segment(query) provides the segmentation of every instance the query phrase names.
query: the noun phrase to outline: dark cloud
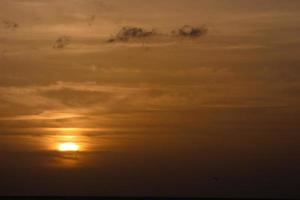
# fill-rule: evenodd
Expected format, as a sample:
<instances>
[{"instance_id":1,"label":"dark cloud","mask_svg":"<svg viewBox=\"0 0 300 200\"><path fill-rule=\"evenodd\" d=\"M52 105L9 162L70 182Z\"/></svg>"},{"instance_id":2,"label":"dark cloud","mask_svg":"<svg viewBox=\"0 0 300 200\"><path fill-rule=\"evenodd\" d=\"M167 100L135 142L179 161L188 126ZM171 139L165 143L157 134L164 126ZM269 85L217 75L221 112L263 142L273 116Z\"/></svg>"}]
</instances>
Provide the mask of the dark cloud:
<instances>
[{"instance_id":1,"label":"dark cloud","mask_svg":"<svg viewBox=\"0 0 300 200\"><path fill-rule=\"evenodd\" d=\"M206 34L207 34L208 30L207 28L203 26L201 27L196 27L188 25L184 25L184 26L180 28L177 30L172 31L172 34L176 36L191 38L197 38L202 36Z\"/></svg>"},{"instance_id":2,"label":"dark cloud","mask_svg":"<svg viewBox=\"0 0 300 200\"><path fill-rule=\"evenodd\" d=\"M149 38L156 35L157 34L154 30L150 31L144 29L139 27L126 26L122 28L121 29L114 37L113 37L108 40L108 42L126 42L132 40L138 39L142 39Z\"/></svg>"},{"instance_id":3,"label":"dark cloud","mask_svg":"<svg viewBox=\"0 0 300 200\"><path fill-rule=\"evenodd\" d=\"M19 28L19 24L13 21L9 20L2 20L2 24L5 29L14 30L18 28Z\"/></svg>"},{"instance_id":4,"label":"dark cloud","mask_svg":"<svg viewBox=\"0 0 300 200\"><path fill-rule=\"evenodd\" d=\"M139 27L126 26L120 29L120 31L115 35L108 40L109 43L118 42L124 42L133 41L131 40L137 41L143 39L148 39L152 38L153 40L154 36L156 36L155 38L159 41L163 40L164 41L172 40L176 37L191 38L198 38L203 36L207 34L208 30L205 26L200 27L196 27L188 25L184 25L183 27L176 29L178 30L173 30L171 33L161 34L157 32L153 29L152 31L149 31Z\"/></svg>"},{"instance_id":5,"label":"dark cloud","mask_svg":"<svg viewBox=\"0 0 300 200\"><path fill-rule=\"evenodd\" d=\"M62 36L58 38L53 46L54 49L60 49L64 48L70 44L71 42L71 37L69 36Z\"/></svg>"}]
</instances>

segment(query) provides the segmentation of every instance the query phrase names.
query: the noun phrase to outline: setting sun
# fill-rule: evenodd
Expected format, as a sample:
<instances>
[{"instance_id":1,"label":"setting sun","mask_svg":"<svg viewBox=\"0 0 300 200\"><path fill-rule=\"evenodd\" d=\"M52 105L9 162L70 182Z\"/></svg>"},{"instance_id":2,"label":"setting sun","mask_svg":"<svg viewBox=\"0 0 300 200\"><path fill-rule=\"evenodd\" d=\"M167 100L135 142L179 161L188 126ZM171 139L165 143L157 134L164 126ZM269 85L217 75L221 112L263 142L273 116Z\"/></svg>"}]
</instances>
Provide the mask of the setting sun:
<instances>
[{"instance_id":1,"label":"setting sun","mask_svg":"<svg viewBox=\"0 0 300 200\"><path fill-rule=\"evenodd\" d=\"M74 143L70 142L68 143L62 143L58 145L58 150L61 151L65 152L66 151L77 151L81 148L78 147L80 146Z\"/></svg>"}]
</instances>

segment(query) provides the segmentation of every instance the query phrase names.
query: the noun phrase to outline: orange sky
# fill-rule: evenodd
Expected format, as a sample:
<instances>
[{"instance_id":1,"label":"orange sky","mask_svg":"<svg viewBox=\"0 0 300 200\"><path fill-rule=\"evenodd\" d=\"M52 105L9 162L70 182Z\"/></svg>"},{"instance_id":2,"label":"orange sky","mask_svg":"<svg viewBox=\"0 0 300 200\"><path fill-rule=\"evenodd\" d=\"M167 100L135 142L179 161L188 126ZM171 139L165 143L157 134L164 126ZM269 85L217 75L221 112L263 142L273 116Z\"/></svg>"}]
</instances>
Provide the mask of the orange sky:
<instances>
[{"instance_id":1,"label":"orange sky","mask_svg":"<svg viewBox=\"0 0 300 200\"><path fill-rule=\"evenodd\" d=\"M108 185L105 191L99 191L93 186L98 180L84 183L90 187L76 191L80 194L115 194L134 195L133 189L137 184L141 187L137 194L182 195L235 196L235 191L227 185L237 186L237 196L255 196L300 195L292 189L299 179L286 174L287 169L296 174L299 161L296 157L299 151L299 98L300 80L298 76L300 61L299 55L300 39L299 15L300 1L260 0L244 1L238 0L36 0L0 0L0 156L0 161L4 163L0 175L13 173L10 167L21 170L19 176L9 183L7 192L13 191L14 182L23 181L30 176L40 178L41 174L27 175L26 170L47 170L43 184L50 183L52 188L38 188L16 189L16 193L45 194L53 193L56 181L50 175L62 172L55 168L63 159L54 152L63 135L77 136L76 140L86 151L77 165L99 178L104 176L105 181L99 185ZM160 190L154 186L160 177L169 170L179 175L174 177L167 175L161 185L169 185ZM113 176L113 184L106 175L94 172L98 168ZM218 183L210 182L214 176L224 177L224 182ZM75 176L76 180L91 178L88 174L82 173ZM174 183L173 179L190 182L189 187ZM144 178L149 184L143 183L143 175L134 175L133 171L138 168L140 174L150 174ZM166 165L159 171L154 170L156 162ZM116 165L124 165L123 174L118 174ZM59 192L71 194L75 191L71 187ZM125 180L127 187L123 190L119 179ZM8 175L0 183L1 187L9 180ZM196 32L182 32L185 25L189 29ZM204 186L207 192L200 192L198 185ZM76 166L76 162L70 161L66 166ZM72 171L65 175L68 181L72 176ZM15 162L6 159L23 157ZM260 179L263 172L268 175L266 179ZM292 182L284 187L285 180ZM236 173L231 172L228 167L232 168ZM6 193L0 189L0 195ZM247 172L246 165L251 166ZM127 158L133 162L128 164ZM116 156L115 161L110 155ZM132 32L124 33L126 29ZM150 157L146 160L144 154ZM267 188L273 184L273 189Z\"/></svg>"}]
</instances>

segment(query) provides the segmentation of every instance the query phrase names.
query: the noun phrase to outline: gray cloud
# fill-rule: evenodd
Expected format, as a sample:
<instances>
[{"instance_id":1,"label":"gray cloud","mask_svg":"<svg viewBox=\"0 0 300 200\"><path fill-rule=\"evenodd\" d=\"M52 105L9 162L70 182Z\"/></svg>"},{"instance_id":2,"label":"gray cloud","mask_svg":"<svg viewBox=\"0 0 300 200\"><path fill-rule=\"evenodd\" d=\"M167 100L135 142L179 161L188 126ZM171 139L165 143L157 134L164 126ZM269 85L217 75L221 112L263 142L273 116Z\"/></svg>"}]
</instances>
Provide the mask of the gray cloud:
<instances>
[{"instance_id":1,"label":"gray cloud","mask_svg":"<svg viewBox=\"0 0 300 200\"><path fill-rule=\"evenodd\" d=\"M201 27L196 27L188 25L184 25L184 26L180 28L177 30L172 31L172 34L176 36L191 38L197 38L202 36L206 34L207 34L208 30L207 28L203 26Z\"/></svg>"},{"instance_id":2,"label":"gray cloud","mask_svg":"<svg viewBox=\"0 0 300 200\"><path fill-rule=\"evenodd\" d=\"M202 27L198 27L187 25L182 26L184 27L179 28L176 30L171 31L171 33L164 33L166 34L159 33L153 29L150 31L140 27L129 26L125 26L121 28L117 34L110 38L107 42L111 43L116 42L120 42L139 41L145 41L141 39L154 39L154 35L160 42L162 38L164 42L165 41L173 40L179 37L186 38L198 38L203 36L207 34L208 30L207 28L203 26Z\"/></svg>"},{"instance_id":3,"label":"gray cloud","mask_svg":"<svg viewBox=\"0 0 300 200\"><path fill-rule=\"evenodd\" d=\"M142 39L149 38L158 34L154 31L155 30L149 31L139 27L125 26L126 27L122 27L120 31L113 37L108 40L108 42L125 42L136 39Z\"/></svg>"}]
</instances>

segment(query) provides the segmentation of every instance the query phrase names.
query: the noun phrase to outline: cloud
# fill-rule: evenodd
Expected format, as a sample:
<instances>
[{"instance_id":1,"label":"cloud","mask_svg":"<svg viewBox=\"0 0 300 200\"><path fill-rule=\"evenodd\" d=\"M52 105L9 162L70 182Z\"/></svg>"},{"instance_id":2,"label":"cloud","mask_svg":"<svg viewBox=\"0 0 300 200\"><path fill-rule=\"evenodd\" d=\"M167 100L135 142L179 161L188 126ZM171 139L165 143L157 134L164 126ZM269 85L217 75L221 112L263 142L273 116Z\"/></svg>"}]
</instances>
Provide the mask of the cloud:
<instances>
[{"instance_id":1,"label":"cloud","mask_svg":"<svg viewBox=\"0 0 300 200\"><path fill-rule=\"evenodd\" d=\"M168 42L176 40L180 37L187 38L198 38L203 36L207 34L208 30L205 26L200 27L196 27L188 25L184 25L183 27L179 28L168 33L159 33L153 29L150 31L140 27L129 26L125 26L120 29L118 33L106 41L109 43L120 42L126 42L133 41L137 42L140 41L144 42L148 41L149 43L149 40L143 40L146 39L151 39L151 42L155 37L155 41L162 42Z\"/></svg>"},{"instance_id":2,"label":"cloud","mask_svg":"<svg viewBox=\"0 0 300 200\"><path fill-rule=\"evenodd\" d=\"M15 29L19 28L19 24L13 21L9 20L2 20L2 24L5 29L11 30L15 30Z\"/></svg>"},{"instance_id":3,"label":"cloud","mask_svg":"<svg viewBox=\"0 0 300 200\"><path fill-rule=\"evenodd\" d=\"M90 105L90 106L95 104L102 103L103 104L108 102L117 95L112 92L98 91L90 91L80 90L76 90L76 88L72 89L62 89L64 88L57 90L47 90L43 92L41 92L41 95L50 99L57 100L67 106L74 107L80 107L83 105Z\"/></svg>"},{"instance_id":4,"label":"cloud","mask_svg":"<svg viewBox=\"0 0 300 200\"><path fill-rule=\"evenodd\" d=\"M78 110L67 110L63 112L58 112L49 110L49 111L46 110L39 113L32 115L19 115L11 117L0 117L0 120L51 120L68 119L79 118L84 116L84 115L80 113L79 115Z\"/></svg>"},{"instance_id":5,"label":"cloud","mask_svg":"<svg viewBox=\"0 0 300 200\"><path fill-rule=\"evenodd\" d=\"M154 36L158 34L154 31L155 30L149 31L139 27L127 26L123 27L122 27L120 31L113 37L108 40L108 42L112 43L113 42L126 42L132 40L136 40L148 38L149 38Z\"/></svg>"},{"instance_id":6,"label":"cloud","mask_svg":"<svg viewBox=\"0 0 300 200\"><path fill-rule=\"evenodd\" d=\"M177 30L172 31L172 33L174 36L178 36L188 38L197 38L205 35L206 33L207 35L208 30L207 28L203 26L201 27L196 27L188 25L184 25L184 26L180 28Z\"/></svg>"},{"instance_id":7,"label":"cloud","mask_svg":"<svg viewBox=\"0 0 300 200\"><path fill-rule=\"evenodd\" d=\"M53 47L55 49L62 49L69 45L71 42L71 37L69 36L62 36L58 38L55 43Z\"/></svg>"}]
</instances>

